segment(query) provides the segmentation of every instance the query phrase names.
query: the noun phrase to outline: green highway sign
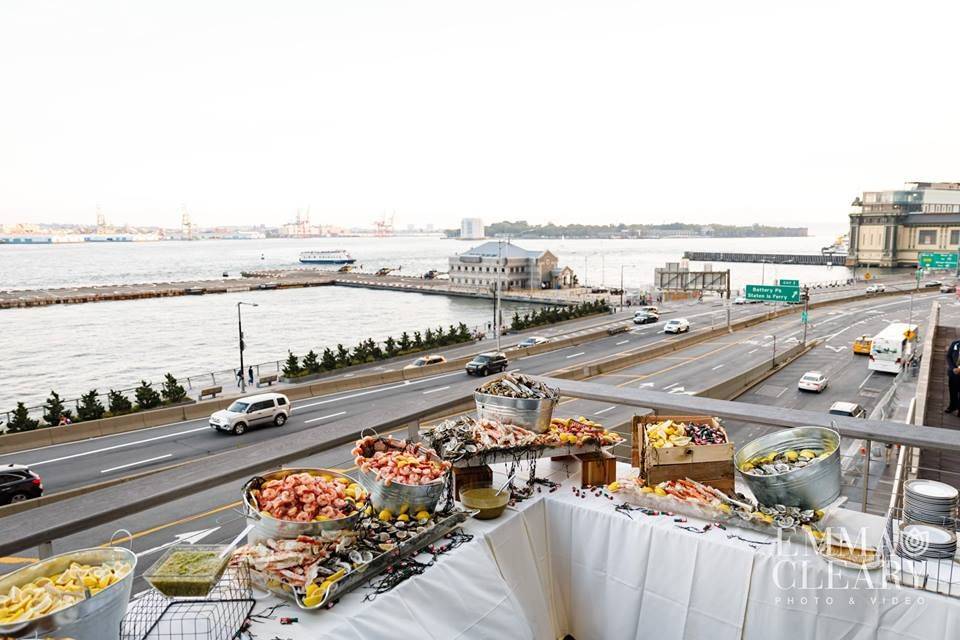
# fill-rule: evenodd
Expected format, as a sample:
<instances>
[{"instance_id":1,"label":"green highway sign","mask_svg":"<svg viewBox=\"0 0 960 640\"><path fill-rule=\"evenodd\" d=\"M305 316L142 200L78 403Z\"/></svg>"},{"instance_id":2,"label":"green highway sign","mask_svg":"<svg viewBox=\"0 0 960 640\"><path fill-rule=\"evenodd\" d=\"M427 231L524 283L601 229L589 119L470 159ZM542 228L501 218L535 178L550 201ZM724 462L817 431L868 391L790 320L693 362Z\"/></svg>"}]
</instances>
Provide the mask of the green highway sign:
<instances>
[{"instance_id":1,"label":"green highway sign","mask_svg":"<svg viewBox=\"0 0 960 640\"><path fill-rule=\"evenodd\" d=\"M808 322L808 315L807 311L803 311L802 313L801 311L801 324L807 324Z\"/></svg>"},{"instance_id":2,"label":"green highway sign","mask_svg":"<svg viewBox=\"0 0 960 640\"><path fill-rule=\"evenodd\" d=\"M799 287L795 286L769 285L746 285L745 290L746 298L750 299L780 302L788 302L799 303L801 300Z\"/></svg>"},{"instance_id":3,"label":"green highway sign","mask_svg":"<svg viewBox=\"0 0 960 640\"><path fill-rule=\"evenodd\" d=\"M928 269L957 269L958 265L958 253L954 252L947 253L931 252L921 252L918 257L918 267Z\"/></svg>"},{"instance_id":4,"label":"green highway sign","mask_svg":"<svg viewBox=\"0 0 960 640\"><path fill-rule=\"evenodd\" d=\"M799 281L791 279L779 279L779 286L792 287L799 287Z\"/></svg>"}]
</instances>

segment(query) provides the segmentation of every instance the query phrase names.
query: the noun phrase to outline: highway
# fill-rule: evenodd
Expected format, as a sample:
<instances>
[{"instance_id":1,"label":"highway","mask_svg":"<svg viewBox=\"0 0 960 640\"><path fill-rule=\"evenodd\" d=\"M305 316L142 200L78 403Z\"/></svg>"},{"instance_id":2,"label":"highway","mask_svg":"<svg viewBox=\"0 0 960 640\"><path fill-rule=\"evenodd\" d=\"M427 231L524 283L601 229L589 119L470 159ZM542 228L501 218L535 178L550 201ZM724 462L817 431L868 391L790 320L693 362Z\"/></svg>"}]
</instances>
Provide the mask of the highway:
<instances>
[{"instance_id":1,"label":"highway","mask_svg":"<svg viewBox=\"0 0 960 640\"><path fill-rule=\"evenodd\" d=\"M17 461L29 464L44 476L47 486L77 486L173 462L198 458L230 447L252 445L273 435L275 427L252 431L239 438L214 432L203 420L190 422L4 456L0 462ZM835 399L857 400L846 393L855 378L854 390L866 374L862 358L853 359L848 348L855 335L874 332L893 319L905 319L908 299L887 297L812 310L809 338L826 337L827 345L815 349L741 399L776 404L809 399L829 405ZM778 349L795 343L802 329L796 314L722 337L592 380L623 386L642 386L680 393L693 393L746 369L772 356L772 335L778 335ZM90 530L55 543L54 550L103 544L121 526L133 530L133 549L143 553L145 569L164 545L181 537L210 542L227 540L242 528L242 517L235 511L240 486L220 486L138 514L126 521ZM407 410L467 393L480 382L458 371L403 384L389 385L296 402L294 419L280 429L303 431L305 437L323 437L325 426L345 422L362 428L364 413L373 405L393 402ZM644 325L631 332L548 353L512 359L511 369L532 373L544 373L575 364L582 365L605 355L643 349L676 337L660 334L660 325ZM587 415L611 425L630 419L632 408L568 399L557 409L557 415ZM794 393L797 372L814 366L830 371L832 385L821 397ZM351 470L350 446L343 446L298 462L307 465ZM708 328L711 319L718 324L723 310L695 305L684 312L696 329ZM913 307L914 318L925 318L932 298L948 302L952 296L917 297ZM755 425L728 425L735 442L747 442L757 431ZM777 383L788 390L775 399L759 393L765 386ZM0 559L8 570L37 555L29 553L17 558ZM759 305L749 305L735 310L736 314L755 313ZM871 382L863 389L881 389ZM870 410L868 397L860 402Z\"/></svg>"}]
</instances>

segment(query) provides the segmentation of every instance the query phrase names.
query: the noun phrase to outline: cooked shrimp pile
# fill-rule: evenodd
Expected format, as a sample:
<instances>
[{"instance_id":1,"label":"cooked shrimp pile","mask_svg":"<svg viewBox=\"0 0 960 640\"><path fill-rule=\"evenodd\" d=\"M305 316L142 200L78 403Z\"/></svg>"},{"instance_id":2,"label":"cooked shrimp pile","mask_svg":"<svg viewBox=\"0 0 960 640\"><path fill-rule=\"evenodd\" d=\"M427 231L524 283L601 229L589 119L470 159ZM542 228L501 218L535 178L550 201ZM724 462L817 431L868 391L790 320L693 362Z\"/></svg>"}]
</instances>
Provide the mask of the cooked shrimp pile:
<instances>
[{"instance_id":1,"label":"cooked shrimp pile","mask_svg":"<svg viewBox=\"0 0 960 640\"><path fill-rule=\"evenodd\" d=\"M259 488L250 492L255 500L259 511L277 519L301 522L332 520L348 516L355 512L366 496L361 486L346 478L327 475L316 476L303 472L290 475L282 479L268 480Z\"/></svg>"},{"instance_id":2,"label":"cooked shrimp pile","mask_svg":"<svg viewBox=\"0 0 960 640\"><path fill-rule=\"evenodd\" d=\"M356 464L365 473L373 472L386 486L394 482L406 485L425 485L440 479L448 472L452 465L445 461L432 460L427 453L433 453L418 444L406 444L367 436L359 441L352 452L356 457Z\"/></svg>"}]
</instances>

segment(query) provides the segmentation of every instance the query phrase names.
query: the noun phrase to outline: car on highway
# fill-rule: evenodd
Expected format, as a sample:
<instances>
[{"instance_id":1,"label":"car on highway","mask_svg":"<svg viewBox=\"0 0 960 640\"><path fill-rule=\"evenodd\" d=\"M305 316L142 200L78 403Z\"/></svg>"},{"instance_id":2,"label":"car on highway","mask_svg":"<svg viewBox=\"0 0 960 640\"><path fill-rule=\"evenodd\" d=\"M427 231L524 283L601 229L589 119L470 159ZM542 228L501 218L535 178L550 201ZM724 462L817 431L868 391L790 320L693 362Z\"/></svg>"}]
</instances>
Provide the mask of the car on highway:
<instances>
[{"instance_id":1,"label":"car on highway","mask_svg":"<svg viewBox=\"0 0 960 640\"><path fill-rule=\"evenodd\" d=\"M664 326L663 333L673 333L677 334L687 332L690 330L690 324L688 320L684 318L676 318L668 321Z\"/></svg>"},{"instance_id":2,"label":"car on highway","mask_svg":"<svg viewBox=\"0 0 960 640\"><path fill-rule=\"evenodd\" d=\"M852 349L854 354L869 355L872 345L872 337L864 334L856 338L853 343Z\"/></svg>"},{"instance_id":3,"label":"car on highway","mask_svg":"<svg viewBox=\"0 0 960 640\"><path fill-rule=\"evenodd\" d=\"M644 312L653 314L659 317L660 315L660 311L658 307L650 305L644 305L646 306L641 306L634 312L637 313Z\"/></svg>"},{"instance_id":4,"label":"car on highway","mask_svg":"<svg viewBox=\"0 0 960 640\"><path fill-rule=\"evenodd\" d=\"M659 317L655 314L648 312L639 311L635 313L633 319L633 324L642 324L655 323L659 321Z\"/></svg>"},{"instance_id":5,"label":"car on highway","mask_svg":"<svg viewBox=\"0 0 960 640\"><path fill-rule=\"evenodd\" d=\"M506 355L501 352L487 352L476 356L466 364L465 370L468 375L472 375L485 376L495 372L501 372L507 369L509 363Z\"/></svg>"},{"instance_id":6,"label":"car on highway","mask_svg":"<svg viewBox=\"0 0 960 640\"><path fill-rule=\"evenodd\" d=\"M837 401L832 404L828 412L829 414L846 416L860 418L866 418L867 416L866 410L860 405L856 403L843 401Z\"/></svg>"},{"instance_id":7,"label":"car on highway","mask_svg":"<svg viewBox=\"0 0 960 640\"><path fill-rule=\"evenodd\" d=\"M807 371L800 379L798 383L798 389L802 391L811 391L819 393L828 387L828 378L822 372L816 371Z\"/></svg>"},{"instance_id":8,"label":"car on highway","mask_svg":"<svg viewBox=\"0 0 960 640\"><path fill-rule=\"evenodd\" d=\"M743 296L739 296L734 299L733 304L738 305L751 304L755 304L763 302L758 299L750 299Z\"/></svg>"},{"instance_id":9,"label":"car on highway","mask_svg":"<svg viewBox=\"0 0 960 640\"><path fill-rule=\"evenodd\" d=\"M535 346L549 342L549 338L538 336L531 336L526 338L517 344L517 348L527 348Z\"/></svg>"},{"instance_id":10,"label":"car on highway","mask_svg":"<svg viewBox=\"0 0 960 640\"><path fill-rule=\"evenodd\" d=\"M281 426L288 420L292 409L288 399L285 395L277 393L265 393L250 396L236 400L226 409L218 411L212 414L209 421L209 426L218 431L231 432L235 435L243 435L250 427L270 424Z\"/></svg>"},{"instance_id":11,"label":"car on highway","mask_svg":"<svg viewBox=\"0 0 960 640\"><path fill-rule=\"evenodd\" d=\"M445 363L447 361L445 357L440 355L426 355L418 358L411 363L405 366L404 369L414 369L432 365L441 364Z\"/></svg>"},{"instance_id":12,"label":"car on highway","mask_svg":"<svg viewBox=\"0 0 960 640\"><path fill-rule=\"evenodd\" d=\"M943 282L938 280L931 280L924 282L922 286L925 288L937 288L943 285Z\"/></svg>"},{"instance_id":13,"label":"car on highway","mask_svg":"<svg viewBox=\"0 0 960 640\"><path fill-rule=\"evenodd\" d=\"M0 505L4 505L16 503L43 496L43 487L41 477L24 465L14 464L0 466Z\"/></svg>"},{"instance_id":14,"label":"car on highway","mask_svg":"<svg viewBox=\"0 0 960 640\"><path fill-rule=\"evenodd\" d=\"M865 291L868 294L873 294L878 293L885 292L885 285L880 283L868 286Z\"/></svg>"},{"instance_id":15,"label":"car on highway","mask_svg":"<svg viewBox=\"0 0 960 640\"><path fill-rule=\"evenodd\" d=\"M956 285L946 284L947 283L940 285L939 292L942 293L952 293L956 292Z\"/></svg>"}]
</instances>

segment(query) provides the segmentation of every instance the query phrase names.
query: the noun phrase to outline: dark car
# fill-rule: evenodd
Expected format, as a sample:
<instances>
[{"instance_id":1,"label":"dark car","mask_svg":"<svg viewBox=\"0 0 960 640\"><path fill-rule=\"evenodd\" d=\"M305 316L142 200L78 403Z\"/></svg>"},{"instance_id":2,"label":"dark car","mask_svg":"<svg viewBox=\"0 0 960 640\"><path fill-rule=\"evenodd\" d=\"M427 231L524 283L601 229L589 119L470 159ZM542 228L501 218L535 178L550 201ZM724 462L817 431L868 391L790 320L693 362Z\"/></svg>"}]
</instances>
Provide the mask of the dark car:
<instances>
[{"instance_id":1,"label":"dark car","mask_svg":"<svg viewBox=\"0 0 960 640\"><path fill-rule=\"evenodd\" d=\"M640 324L655 323L659 321L659 317L657 315L647 312L637 312L633 318L633 324Z\"/></svg>"},{"instance_id":2,"label":"dark car","mask_svg":"<svg viewBox=\"0 0 960 640\"><path fill-rule=\"evenodd\" d=\"M27 467L22 465L9 464L4 466L0 466L0 505L22 502L26 500L42 496L43 490L41 478Z\"/></svg>"},{"instance_id":3,"label":"dark car","mask_svg":"<svg viewBox=\"0 0 960 640\"><path fill-rule=\"evenodd\" d=\"M486 376L494 372L500 372L505 371L509 363L506 355L501 352L489 352L475 356L471 361L466 364L466 370L467 374L472 375Z\"/></svg>"}]
</instances>

